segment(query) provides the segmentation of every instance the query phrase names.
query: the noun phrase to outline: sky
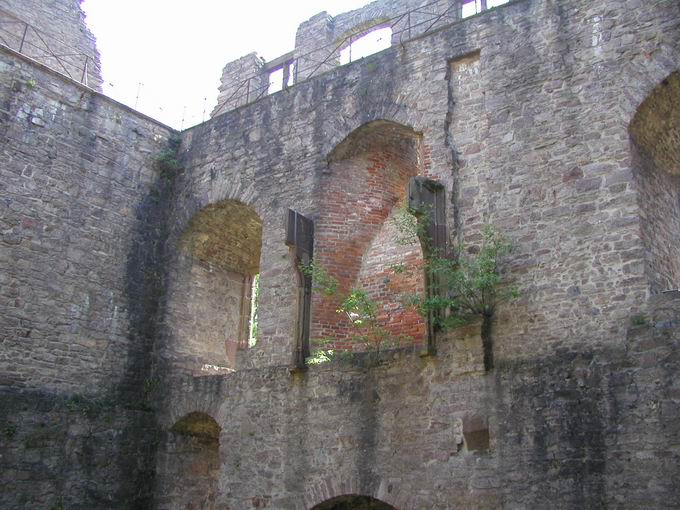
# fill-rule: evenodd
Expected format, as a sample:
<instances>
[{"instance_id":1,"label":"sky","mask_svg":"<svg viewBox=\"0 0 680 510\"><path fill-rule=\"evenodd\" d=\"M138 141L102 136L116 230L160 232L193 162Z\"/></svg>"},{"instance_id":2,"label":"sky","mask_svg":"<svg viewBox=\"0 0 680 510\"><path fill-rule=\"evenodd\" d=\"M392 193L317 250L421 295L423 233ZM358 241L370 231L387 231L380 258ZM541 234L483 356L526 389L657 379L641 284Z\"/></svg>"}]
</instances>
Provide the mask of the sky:
<instances>
[{"instance_id":1,"label":"sky","mask_svg":"<svg viewBox=\"0 0 680 510\"><path fill-rule=\"evenodd\" d=\"M254 51L268 61L293 49L296 30L300 23L324 10L334 15L366 5L370 0L296 0L292 1L260 0L239 1L229 0L84 0L83 5L88 26L95 36L101 56L105 94L177 129L189 127L207 119L216 102L222 69L226 63Z\"/></svg>"}]
</instances>

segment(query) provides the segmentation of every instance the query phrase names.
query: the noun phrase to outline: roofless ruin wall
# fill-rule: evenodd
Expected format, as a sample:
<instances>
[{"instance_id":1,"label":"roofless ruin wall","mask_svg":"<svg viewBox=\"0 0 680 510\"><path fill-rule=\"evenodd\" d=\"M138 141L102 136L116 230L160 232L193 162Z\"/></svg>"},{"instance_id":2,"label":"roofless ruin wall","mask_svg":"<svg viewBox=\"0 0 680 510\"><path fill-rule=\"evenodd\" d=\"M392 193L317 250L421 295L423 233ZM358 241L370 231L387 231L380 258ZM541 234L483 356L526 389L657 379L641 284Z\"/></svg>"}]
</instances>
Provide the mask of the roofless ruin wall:
<instances>
[{"instance_id":1,"label":"roofless ruin wall","mask_svg":"<svg viewBox=\"0 0 680 510\"><path fill-rule=\"evenodd\" d=\"M667 245L677 242L676 176L673 127L654 142L634 126L655 126L653 112L671 110L680 60L680 8L674 2L518 0L490 12L464 20L214 118L182 134L177 166L170 130L6 49L0 53L0 130L6 162L1 168L0 311L3 417L0 441L4 507L103 507L310 508L341 496L371 496L399 509L463 507L663 507L678 499L678 391L678 270ZM446 220L450 242L476 246L485 223L495 223L518 247L507 261L509 279L522 290L520 300L500 307L493 324L495 368L485 371L479 323L438 337L438 355L422 358L410 349L353 355L350 360L291 372L299 326L299 285L295 259L286 243L285 217L289 208L342 233L366 211L370 222L388 217L399 193L378 197L387 169L439 180L447 194ZM242 345L249 276L260 275L257 342ZM372 267L383 245L378 228L374 242L328 253L331 264L349 256L356 267ZM362 177L362 200L343 215L325 214L342 201L344 171ZM660 209L648 203L663 190Z\"/></svg>"}]
</instances>

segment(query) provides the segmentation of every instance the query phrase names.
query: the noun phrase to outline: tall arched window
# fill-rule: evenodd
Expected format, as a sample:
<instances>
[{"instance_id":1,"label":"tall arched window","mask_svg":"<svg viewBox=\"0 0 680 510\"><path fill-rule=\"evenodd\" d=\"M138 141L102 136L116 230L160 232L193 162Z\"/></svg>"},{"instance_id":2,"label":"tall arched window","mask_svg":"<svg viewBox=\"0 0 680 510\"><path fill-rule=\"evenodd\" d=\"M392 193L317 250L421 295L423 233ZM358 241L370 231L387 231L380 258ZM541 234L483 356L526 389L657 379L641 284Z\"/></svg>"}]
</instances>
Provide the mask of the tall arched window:
<instances>
[{"instance_id":1,"label":"tall arched window","mask_svg":"<svg viewBox=\"0 0 680 510\"><path fill-rule=\"evenodd\" d=\"M257 288L261 253L262 221L253 208L234 200L226 200L206 207L192 218L181 238L177 263L173 271L168 300L169 347L173 353L171 360L182 369L187 370L196 375L207 375L235 369L238 352L251 346L256 342L257 328Z\"/></svg>"},{"instance_id":2,"label":"tall arched window","mask_svg":"<svg viewBox=\"0 0 680 510\"><path fill-rule=\"evenodd\" d=\"M632 168L637 185L641 232L645 250L646 271L653 293L680 287L680 206L680 71L676 71L657 86L639 107L630 125L632 152Z\"/></svg>"},{"instance_id":3,"label":"tall arched window","mask_svg":"<svg viewBox=\"0 0 680 510\"><path fill-rule=\"evenodd\" d=\"M315 227L314 262L338 282L337 292L332 295L317 294L313 297L311 338L318 348L334 350L363 350L384 342L390 345L422 344L427 336L424 319L403 301L404 294L422 293L424 288L422 247L416 238L404 243L400 239L395 217L405 213L409 179L418 174L421 164L421 137L408 127L385 121L375 121L355 130L329 154L329 168L319 187L320 208ZM374 306L376 328L365 321L358 326L351 311L341 312L343 299L354 290Z\"/></svg>"}]
</instances>

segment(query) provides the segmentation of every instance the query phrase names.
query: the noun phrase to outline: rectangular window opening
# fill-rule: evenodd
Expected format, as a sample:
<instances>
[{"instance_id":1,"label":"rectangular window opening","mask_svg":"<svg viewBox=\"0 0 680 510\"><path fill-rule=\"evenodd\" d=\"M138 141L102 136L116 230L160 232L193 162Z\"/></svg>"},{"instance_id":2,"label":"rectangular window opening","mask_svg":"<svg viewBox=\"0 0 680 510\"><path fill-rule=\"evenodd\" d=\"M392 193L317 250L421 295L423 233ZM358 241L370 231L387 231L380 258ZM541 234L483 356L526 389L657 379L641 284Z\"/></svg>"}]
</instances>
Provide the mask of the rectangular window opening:
<instances>
[{"instance_id":1,"label":"rectangular window opening","mask_svg":"<svg viewBox=\"0 0 680 510\"><path fill-rule=\"evenodd\" d=\"M464 0L462 4L462 8L461 15L464 18L469 17L482 12L485 10L489 9L508 3L509 0Z\"/></svg>"},{"instance_id":2,"label":"rectangular window opening","mask_svg":"<svg viewBox=\"0 0 680 510\"><path fill-rule=\"evenodd\" d=\"M250 313L249 324L248 347L252 347L256 345L258 332L258 311L260 283L260 275L256 274L252 280L252 285L250 295Z\"/></svg>"},{"instance_id":3,"label":"rectangular window opening","mask_svg":"<svg viewBox=\"0 0 680 510\"><path fill-rule=\"evenodd\" d=\"M269 74L269 81L268 94L270 95L282 90L283 89L284 69L280 68L273 71Z\"/></svg>"}]
</instances>

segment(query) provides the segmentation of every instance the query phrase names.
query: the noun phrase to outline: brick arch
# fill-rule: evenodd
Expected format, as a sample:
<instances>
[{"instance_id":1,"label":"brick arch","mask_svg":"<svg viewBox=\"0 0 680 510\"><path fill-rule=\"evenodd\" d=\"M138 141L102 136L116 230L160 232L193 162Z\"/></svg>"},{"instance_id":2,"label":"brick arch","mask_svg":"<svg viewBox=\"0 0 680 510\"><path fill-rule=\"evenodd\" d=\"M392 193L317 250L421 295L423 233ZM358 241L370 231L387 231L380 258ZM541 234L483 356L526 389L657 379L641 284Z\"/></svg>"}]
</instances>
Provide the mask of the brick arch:
<instances>
[{"instance_id":1,"label":"brick arch","mask_svg":"<svg viewBox=\"0 0 680 510\"><path fill-rule=\"evenodd\" d=\"M326 155L327 160L334 151L348 139L354 135L360 130L366 129L375 123L384 123L401 127L420 136L422 140L429 139L431 135L431 126L427 126L422 123L423 116L403 103L397 103L390 99L379 102L371 103L368 110L362 109L361 115L348 116L338 115L329 120L330 125L326 132L333 134L325 138L319 152Z\"/></svg>"},{"instance_id":2,"label":"brick arch","mask_svg":"<svg viewBox=\"0 0 680 510\"><path fill-rule=\"evenodd\" d=\"M411 127L391 120L379 119L365 123L353 130L330 151L326 159L330 163L350 158L371 150L373 145L380 143L393 152L401 152L409 149L407 156L413 165L417 165L421 144L422 134Z\"/></svg>"},{"instance_id":3,"label":"brick arch","mask_svg":"<svg viewBox=\"0 0 680 510\"><path fill-rule=\"evenodd\" d=\"M388 340L400 343L422 343L425 333L425 325L417 314L409 315L401 302L401 296L389 286L397 279L400 294L422 291L422 273L417 270L404 276L389 268L387 258L381 263L374 262L395 251L401 251L404 259L422 261L422 250L417 240L404 250L390 234L388 220L398 205L405 204L409 178L422 172L423 163L422 146L422 135L409 127L392 121L380 120L364 124L344 138L327 156L328 166L319 182L316 194L318 205L315 232L315 262L339 282L339 292L334 296L315 295L313 299L311 337L330 349L357 349L356 337L372 333L354 329L350 321L337 311L344 296L353 288L363 288L378 305L378 317L380 324L392 337ZM370 274L361 271L368 266ZM393 320L383 320L391 314Z\"/></svg>"}]
</instances>

